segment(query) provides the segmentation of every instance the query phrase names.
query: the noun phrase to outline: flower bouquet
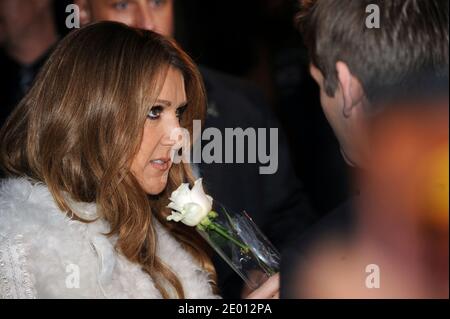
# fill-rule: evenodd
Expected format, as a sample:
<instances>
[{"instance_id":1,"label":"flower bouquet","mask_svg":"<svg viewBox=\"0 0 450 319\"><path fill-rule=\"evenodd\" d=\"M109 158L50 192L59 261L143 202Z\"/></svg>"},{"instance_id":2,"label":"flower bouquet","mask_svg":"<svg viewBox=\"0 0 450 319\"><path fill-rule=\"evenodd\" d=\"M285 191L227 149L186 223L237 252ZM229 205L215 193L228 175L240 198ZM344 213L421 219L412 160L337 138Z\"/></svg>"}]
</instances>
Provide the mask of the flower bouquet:
<instances>
[{"instance_id":1,"label":"flower bouquet","mask_svg":"<svg viewBox=\"0 0 450 319\"><path fill-rule=\"evenodd\" d=\"M170 221L181 222L190 227L195 227L199 233L245 282L252 289L256 289L266 280L279 271L280 256L275 248L258 228L246 212L234 213L203 192L202 179L198 179L191 190L188 183L182 185L172 193L168 207L172 210L172 214L166 218Z\"/></svg>"}]
</instances>

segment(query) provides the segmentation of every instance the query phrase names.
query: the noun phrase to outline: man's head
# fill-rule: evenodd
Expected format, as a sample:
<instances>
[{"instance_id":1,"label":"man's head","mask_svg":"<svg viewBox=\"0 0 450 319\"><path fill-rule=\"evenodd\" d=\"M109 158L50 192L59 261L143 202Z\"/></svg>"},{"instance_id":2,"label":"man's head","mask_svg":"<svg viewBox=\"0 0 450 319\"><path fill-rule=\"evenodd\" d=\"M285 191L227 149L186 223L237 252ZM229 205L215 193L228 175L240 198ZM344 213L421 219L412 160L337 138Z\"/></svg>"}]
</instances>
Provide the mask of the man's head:
<instances>
[{"instance_id":1,"label":"man's head","mask_svg":"<svg viewBox=\"0 0 450 319\"><path fill-rule=\"evenodd\" d=\"M111 21L121 22L130 26L148 30L151 30L166 36L173 36L174 32L174 0L76 0L73 2L80 7L80 18L83 25L93 22L104 21L104 20Z\"/></svg>"},{"instance_id":2,"label":"man's head","mask_svg":"<svg viewBox=\"0 0 450 319\"><path fill-rule=\"evenodd\" d=\"M382 97L386 91L394 87L401 87L402 83L415 76L423 73L448 77L448 1L440 0L303 0L300 18L300 26L311 57L311 74L320 86L322 107L340 142L344 156L349 163L360 166L364 166L367 144L365 134L368 116L377 111L377 100ZM370 4L374 4L379 8L380 28L369 28L365 23L373 12L367 9Z\"/></svg>"},{"instance_id":3,"label":"man's head","mask_svg":"<svg viewBox=\"0 0 450 319\"><path fill-rule=\"evenodd\" d=\"M35 32L39 25L46 19L51 20L52 16L52 0L31 0L27 1L7 0L0 0L0 43L8 45L12 45L13 42L22 40L26 37Z\"/></svg>"}]
</instances>

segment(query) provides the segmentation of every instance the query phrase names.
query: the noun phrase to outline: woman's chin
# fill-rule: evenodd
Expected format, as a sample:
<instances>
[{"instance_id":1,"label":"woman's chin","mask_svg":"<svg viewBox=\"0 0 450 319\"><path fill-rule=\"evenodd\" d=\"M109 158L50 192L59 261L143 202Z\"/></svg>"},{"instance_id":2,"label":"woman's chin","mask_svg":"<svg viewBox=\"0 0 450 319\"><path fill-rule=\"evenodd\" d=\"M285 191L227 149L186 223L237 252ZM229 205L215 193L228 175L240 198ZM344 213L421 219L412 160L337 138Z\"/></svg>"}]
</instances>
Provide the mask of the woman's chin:
<instances>
[{"instance_id":1,"label":"woman's chin","mask_svg":"<svg viewBox=\"0 0 450 319\"><path fill-rule=\"evenodd\" d=\"M158 195L162 193L165 189L167 185L167 179L163 180L165 181L161 181L150 183L146 185L144 185L144 191L149 195Z\"/></svg>"}]
</instances>

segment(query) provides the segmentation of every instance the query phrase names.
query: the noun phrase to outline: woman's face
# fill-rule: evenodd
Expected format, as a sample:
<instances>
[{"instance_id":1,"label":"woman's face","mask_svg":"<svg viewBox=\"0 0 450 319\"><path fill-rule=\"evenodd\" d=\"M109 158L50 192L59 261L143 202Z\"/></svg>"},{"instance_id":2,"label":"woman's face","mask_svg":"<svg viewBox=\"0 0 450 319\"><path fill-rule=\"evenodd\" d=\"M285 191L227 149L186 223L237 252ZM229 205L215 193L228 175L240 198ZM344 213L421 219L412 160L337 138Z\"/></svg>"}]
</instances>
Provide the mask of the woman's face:
<instances>
[{"instance_id":1,"label":"woman's face","mask_svg":"<svg viewBox=\"0 0 450 319\"><path fill-rule=\"evenodd\" d=\"M162 192L166 188L169 173L172 163L171 153L178 143L171 137L171 133L180 128L180 121L187 104L184 79L180 71L170 67L161 92L155 104L151 107L145 124L141 146L139 151L133 160L131 170L141 186L146 193L152 195L156 195Z\"/></svg>"}]
</instances>

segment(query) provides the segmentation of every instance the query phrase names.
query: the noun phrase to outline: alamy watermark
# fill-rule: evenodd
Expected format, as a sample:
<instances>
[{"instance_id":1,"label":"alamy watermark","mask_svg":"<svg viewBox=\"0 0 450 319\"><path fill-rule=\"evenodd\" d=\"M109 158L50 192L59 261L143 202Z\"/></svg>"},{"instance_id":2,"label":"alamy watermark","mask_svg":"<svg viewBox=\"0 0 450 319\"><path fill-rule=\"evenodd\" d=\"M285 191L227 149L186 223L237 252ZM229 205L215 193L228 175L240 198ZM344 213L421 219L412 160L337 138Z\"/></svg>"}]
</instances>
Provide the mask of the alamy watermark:
<instances>
[{"instance_id":1,"label":"alamy watermark","mask_svg":"<svg viewBox=\"0 0 450 319\"><path fill-rule=\"evenodd\" d=\"M177 164L181 162L199 164L201 163L210 164L214 163L219 164L245 164L243 163L253 164L260 163L259 172L262 175L268 175L275 174L278 170L278 128L246 128L245 130L241 128L225 128L224 134L220 129L211 127L205 129L202 133L200 120L193 120L193 134L196 139L191 150L190 144L191 139L189 131L183 128L179 128L172 130L170 138L177 142L172 151L172 159L173 163Z\"/></svg>"},{"instance_id":2,"label":"alamy watermark","mask_svg":"<svg viewBox=\"0 0 450 319\"><path fill-rule=\"evenodd\" d=\"M365 283L366 288L371 289L379 289L380 287L380 268L378 265L374 264L370 264L366 266L365 271L369 274L366 278Z\"/></svg>"},{"instance_id":3,"label":"alamy watermark","mask_svg":"<svg viewBox=\"0 0 450 319\"><path fill-rule=\"evenodd\" d=\"M369 15L366 17L365 24L368 29L375 29L373 28L380 29L380 9L378 5L374 4L370 4L366 6L366 12ZM66 5L66 10L65 10L68 15L65 22L67 28L70 29L80 28L80 10L79 6L74 4Z\"/></svg>"},{"instance_id":4,"label":"alamy watermark","mask_svg":"<svg viewBox=\"0 0 450 319\"><path fill-rule=\"evenodd\" d=\"M368 13L367 18L366 16L365 24L368 29L379 29L380 27L380 9L378 5L374 4L369 4L366 8L366 13Z\"/></svg>"},{"instance_id":5,"label":"alamy watermark","mask_svg":"<svg viewBox=\"0 0 450 319\"><path fill-rule=\"evenodd\" d=\"M80 268L78 265L74 264L68 264L65 270L67 275L65 281L65 285L67 289L79 289L80 287Z\"/></svg>"},{"instance_id":6,"label":"alamy watermark","mask_svg":"<svg viewBox=\"0 0 450 319\"><path fill-rule=\"evenodd\" d=\"M71 4L67 6L65 12L69 14L65 20L65 24L68 29L76 29L80 28L80 10L79 6L74 4Z\"/></svg>"}]
</instances>

